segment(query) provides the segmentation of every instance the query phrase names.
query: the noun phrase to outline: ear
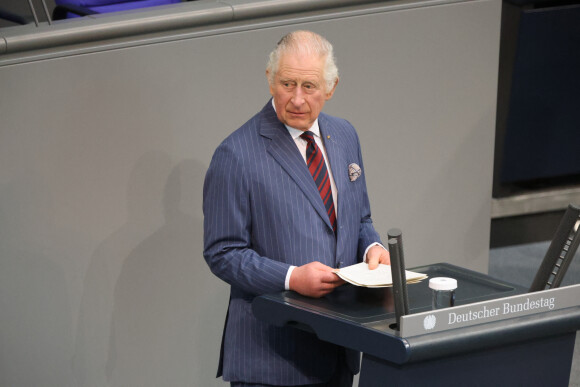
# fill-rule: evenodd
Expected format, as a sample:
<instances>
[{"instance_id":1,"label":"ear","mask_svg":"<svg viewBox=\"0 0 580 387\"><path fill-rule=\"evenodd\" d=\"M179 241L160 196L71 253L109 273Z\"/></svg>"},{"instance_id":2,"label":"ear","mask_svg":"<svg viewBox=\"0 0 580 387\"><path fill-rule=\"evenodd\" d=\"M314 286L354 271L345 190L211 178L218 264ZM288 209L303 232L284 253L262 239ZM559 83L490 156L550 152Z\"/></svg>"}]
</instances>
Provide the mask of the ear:
<instances>
[{"instance_id":1,"label":"ear","mask_svg":"<svg viewBox=\"0 0 580 387\"><path fill-rule=\"evenodd\" d=\"M327 92L325 97L327 101L331 99L335 91L339 81L339 78L337 78L335 82L333 87L332 88L329 92Z\"/></svg>"},{"instance_id":2,"label":"ear","mask_svg":"<svg viewBox=\"0 0 580 387\"><path fill-rule=\"evenodd\" d=\"M269 70L266 70L266 75L269 87L269 88L270 93L273 97L274 93L273 87L270 81L270 74Z\"/></svg>"}]
</instances>

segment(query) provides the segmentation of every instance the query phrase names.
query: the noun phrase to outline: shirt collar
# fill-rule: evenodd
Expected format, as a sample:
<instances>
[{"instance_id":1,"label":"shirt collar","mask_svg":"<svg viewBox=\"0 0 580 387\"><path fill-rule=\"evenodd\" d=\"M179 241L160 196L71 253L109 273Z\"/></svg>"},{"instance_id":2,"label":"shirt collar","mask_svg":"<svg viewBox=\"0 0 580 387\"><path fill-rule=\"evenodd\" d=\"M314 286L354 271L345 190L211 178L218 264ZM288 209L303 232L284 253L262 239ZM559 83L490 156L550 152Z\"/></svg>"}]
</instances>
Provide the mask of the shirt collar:
<instances>
[{"instance_id":1,"label":"shirt collar","mask_svg":"<svg viewBox=\"0 0 580 387\"><path fill-rule=\"evenodd\" d=\"M301 136L300 135L304 133L304 131L297 129L291 127L287 125L284 125L294 140ZM313 123L313 124L309 130L310 131L317 137L320 137L320 130L318 122L318 118L316 118L316 119ZM272 106L276 112L276 108L274 103L274 99L272 97Z\"/></svg>"}]
</instances>

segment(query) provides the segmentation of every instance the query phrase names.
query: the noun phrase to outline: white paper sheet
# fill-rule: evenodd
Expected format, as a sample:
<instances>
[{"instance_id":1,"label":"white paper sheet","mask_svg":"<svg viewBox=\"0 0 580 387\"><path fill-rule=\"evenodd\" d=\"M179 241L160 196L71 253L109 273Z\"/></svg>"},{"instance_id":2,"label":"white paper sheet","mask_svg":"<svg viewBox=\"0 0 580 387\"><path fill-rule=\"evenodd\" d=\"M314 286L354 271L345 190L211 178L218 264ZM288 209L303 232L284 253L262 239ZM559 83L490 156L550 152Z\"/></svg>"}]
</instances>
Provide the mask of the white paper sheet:
<instances>
[{"instance_id":1,"label":"white paper sheet","mask_svg":"<svg viewBox=\"0 0 580 387\"><path fill-rule=\"evenodd\" d=\"M368 270L368 263L361 263L339 269L337 269L336 274L345 281L357 286L370 287L388 287L392 286L392 281L391 268L389 265L379 264L379 267L373 270ZM427 275L420 273L408 271L405 271L407 283L415 283L427 278Z\"/></svg>"}]
</instances>

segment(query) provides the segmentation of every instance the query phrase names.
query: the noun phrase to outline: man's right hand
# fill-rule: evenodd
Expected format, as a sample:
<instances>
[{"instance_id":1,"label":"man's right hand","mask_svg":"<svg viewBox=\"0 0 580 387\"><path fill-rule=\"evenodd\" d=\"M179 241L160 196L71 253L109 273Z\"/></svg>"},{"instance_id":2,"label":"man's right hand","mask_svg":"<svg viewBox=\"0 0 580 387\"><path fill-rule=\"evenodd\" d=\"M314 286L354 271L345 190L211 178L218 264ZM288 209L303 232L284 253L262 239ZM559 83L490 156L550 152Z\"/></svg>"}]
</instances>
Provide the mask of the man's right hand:
<instances>
[{"instance_id":1,"label":"man's right hand","mask_svg":"<svg viewBox=\"0 0 580 387\"><path fill-rule=\"evenodd\" d=\"M306 296L317 298L321 297L329 293L337 287L345 283L345 282L333 272L336 270L319 262L315 261L295 268L291 274L289 283L290 289Z\"/></svg>"}]
</instances>

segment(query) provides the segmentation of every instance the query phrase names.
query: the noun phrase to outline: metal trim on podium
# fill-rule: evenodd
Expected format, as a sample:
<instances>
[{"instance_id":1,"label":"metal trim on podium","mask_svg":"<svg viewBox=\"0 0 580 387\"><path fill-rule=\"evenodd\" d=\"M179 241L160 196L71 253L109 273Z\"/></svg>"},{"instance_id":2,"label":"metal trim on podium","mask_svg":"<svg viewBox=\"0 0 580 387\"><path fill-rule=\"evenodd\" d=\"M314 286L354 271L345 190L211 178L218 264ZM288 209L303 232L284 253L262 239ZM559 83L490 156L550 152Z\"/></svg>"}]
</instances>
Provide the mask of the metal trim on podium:
<instances>
[{"instance_id":1,"label":"metal trim on podium","mask_svg":"<svg viewBox=\"0 0 580 387\"><path fill-rule=\"evenodd\" d=\"M531 293L525 288L492 278L486 275L452 265L440 263L411 269L433 277L442 276L455 278L458 282L455 307L437 311L431 311L431 292L426 281L407 286L410 314L402 318L402 333L397 329L391 288L372 289L345 285L338 288L328 296L318 299L307 298L291 291L256 297L253 303L253 313L260 319L278 326L291 326L313 332L320 339L363 352L359 387L390 386L460 386L467 385L490 386L568 386L576 333L580 326L580 285ZM434 329L435 318L443 324ZM420 326L423 321L429 321L424 330Z\"/></svg>"}]
</instances>

